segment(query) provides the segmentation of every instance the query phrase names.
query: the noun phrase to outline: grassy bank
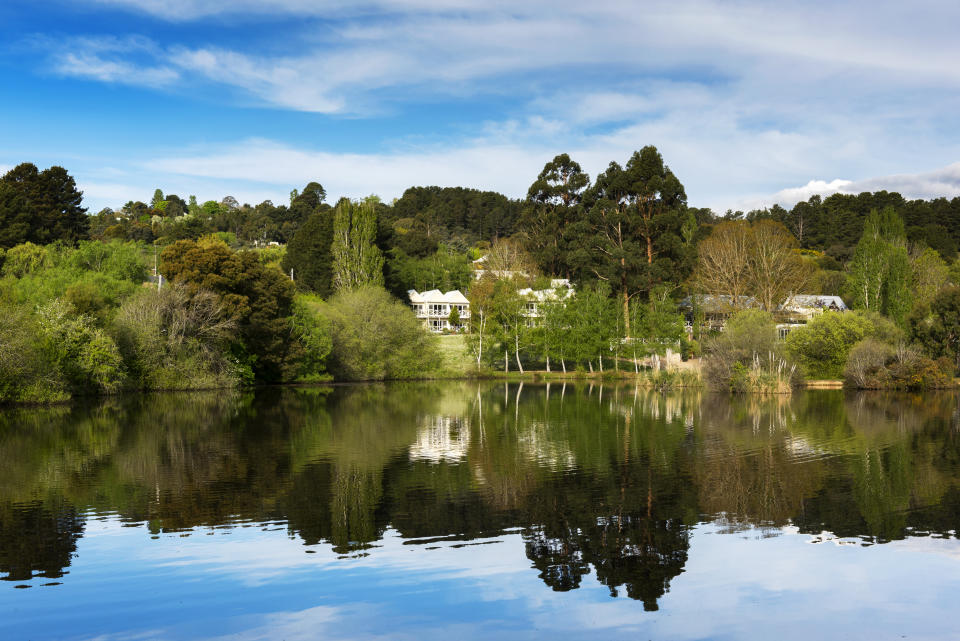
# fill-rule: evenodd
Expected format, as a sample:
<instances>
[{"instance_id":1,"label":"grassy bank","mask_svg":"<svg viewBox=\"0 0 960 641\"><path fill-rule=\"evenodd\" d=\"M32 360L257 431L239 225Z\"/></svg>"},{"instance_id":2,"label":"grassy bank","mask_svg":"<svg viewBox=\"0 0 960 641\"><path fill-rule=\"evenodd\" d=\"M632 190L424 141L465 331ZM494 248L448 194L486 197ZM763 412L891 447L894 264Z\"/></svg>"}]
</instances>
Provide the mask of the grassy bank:
<instances>
[{"instance_id":1,"label":"grassy bank","mask_svg":"<svg viewBox=\"0 0 960 641\"><path fill-rule=\"evenodd\" d=\"M477 368L476 363L467 350L466 335L444 335L438 337L441 359L440 378L480 378L513 381L575 381L579 380L602 381L630 381L646 387L661 389L688 387L702 387L702 380L698 370L694 369L655 371L646 369L636 373L632 368L632 364L622 363L623 369L618 370L608 369L602 372L598 371L593 372L571 369L566 372L556 370L526 369L523 373L515 369L505 372L501 369L496 369L487 367ZM510 361L511 368L515 366L515 362Z\"/></svg>"}]
</instances>

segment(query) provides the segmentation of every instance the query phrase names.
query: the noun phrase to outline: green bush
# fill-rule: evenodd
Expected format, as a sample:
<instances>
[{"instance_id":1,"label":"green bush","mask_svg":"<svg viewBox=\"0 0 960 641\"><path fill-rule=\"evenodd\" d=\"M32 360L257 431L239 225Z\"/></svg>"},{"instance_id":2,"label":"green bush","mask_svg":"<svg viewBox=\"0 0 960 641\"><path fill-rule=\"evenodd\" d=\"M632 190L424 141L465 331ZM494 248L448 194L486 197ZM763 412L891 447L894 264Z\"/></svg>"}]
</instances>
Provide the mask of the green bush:
<instances>
[{"instance_id":1,"label":"green bush","mask_svg":"<svg viewBox=\"0 0 960 641\"><path fill-rule=\"evenodd\" d=\"M47 248L28 242L8 249L3 264L3 275L18 278L37 272L46 266L48 262Z\"/></svg>"},{"instance_id":2,"label":"green bush","mask_svg":"<svg viewBox=\"0 0 960 641\"><path fill-rule=\"evenodd\" d=\"M857 312L825 312L805 325L790 332L785 341L787 352L802 368L807 377L817 379L833 379L842 378L849 354L854 345L870 336L888 344L902 339L902 332L890 320L876 314Z\"/></svg>"},{"instance_id":3,"label":"green bush","mask_svg":"<svg viewBox=\"0 0 960 641\"><path fill-rule=\"evenodd\" d=\"M113 330L125 361L130 368L134 386L143 389L199 389L237 386L241 379L241 367L231 355L230 345L235 323L225 315L216 295L206 291L191 292L184 285L170 284L159 291L145 290L122 306L113 322Z\"/></svg>"},{"instance_id":4,"label":"green bush","mask_svg":"<svg viewBox=\"0 0 960 641\"><path fill-rule=\"evenodd\" d=\"M298 296L295 300L292 321L294 334L300 343L302 350L294 379L299 382L317 382L329 380L330 376L327 371L327 361L333 346L330 321L317 311L321 302L319 298L304 296Z\"/></svg>"},{"instance_id":5,"label":"green bush","mask_svg":"<svg viewBox=\"0 0 960 641\"><path fill-rule=\"evenodd\" d=\"M357 290L339 293L322 306L322 314L330 320L332 336L331 370L337 380L375 380L429 377L437 372L440 364L440 356L436 338L425 329L408 306L394 299L383 288L368 286Z\"/></svg>"},{"instance_id":6,"label":"green bush","mask_svg":"<svg viewBox=\"0 0 960 641\"><path fill-rule=\"evenodd\" d=\"M124 384L126 373L119 351L113 339L100 328L96 327L89 316L73 316L64 300L56 299L39 308L36 313L39 338L45 361L56 365L56 369L74 394L80 395L115 392Z\"/></svg>"}]
</instances>

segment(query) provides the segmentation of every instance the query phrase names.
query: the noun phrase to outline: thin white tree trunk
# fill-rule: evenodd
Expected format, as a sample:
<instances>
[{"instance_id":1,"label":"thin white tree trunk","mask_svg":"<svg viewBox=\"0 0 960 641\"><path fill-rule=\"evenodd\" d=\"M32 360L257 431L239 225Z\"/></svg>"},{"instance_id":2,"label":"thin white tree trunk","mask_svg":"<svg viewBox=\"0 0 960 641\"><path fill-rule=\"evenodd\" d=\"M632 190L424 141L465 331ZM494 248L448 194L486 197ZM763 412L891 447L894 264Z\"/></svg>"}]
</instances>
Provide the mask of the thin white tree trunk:
<instances>
[{"instance_id":1,"label":"thin white tree trunk","mask_svg":"<svg viewBox=\"0 0 960 641\"><path fill-rule=\"evenodd\" d=\"M519 371L522 375L524 372L519 356L519 338L518 333L515 337L515 356Z\"/></svg>"}]
</instances>

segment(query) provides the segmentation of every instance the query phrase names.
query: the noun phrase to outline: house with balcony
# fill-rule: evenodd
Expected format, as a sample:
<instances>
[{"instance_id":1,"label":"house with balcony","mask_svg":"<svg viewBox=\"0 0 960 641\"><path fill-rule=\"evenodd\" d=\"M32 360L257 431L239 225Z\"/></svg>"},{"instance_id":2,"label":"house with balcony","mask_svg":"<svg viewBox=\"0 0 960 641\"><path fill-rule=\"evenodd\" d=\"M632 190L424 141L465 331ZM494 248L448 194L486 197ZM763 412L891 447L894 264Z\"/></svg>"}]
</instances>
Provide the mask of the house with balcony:
<instances>
[{"instance_id":1,"label":"house with balcony","mask_svg":"<svg viewBox=\"0 0 960 641\"><path fill-rule=\"evenodd\" d=\"M418 319L422 320L427 328L436 333L465 331L470 317L469 300L458 290L453 290L445 293L435 289L420 293L415 290L408 290L409 302ZM450 319L451 313L455 308L460 320L451 324Z\"/></svg>"},{"instance_id":2,"label":"house with balcony","mask_svg":"<svg viewBox=\"0 0 960 641\"><path fill-rule=\"evenodd\" d=\"M525 307L524 314L527 326L533 327L537 325L542 315L542 307L546 302L565 301L575 294L573 288L568 279L552 279L550 289L535 290L531 288L518 289L518 295L525 300Z\"/></svg>"}]
</instances>

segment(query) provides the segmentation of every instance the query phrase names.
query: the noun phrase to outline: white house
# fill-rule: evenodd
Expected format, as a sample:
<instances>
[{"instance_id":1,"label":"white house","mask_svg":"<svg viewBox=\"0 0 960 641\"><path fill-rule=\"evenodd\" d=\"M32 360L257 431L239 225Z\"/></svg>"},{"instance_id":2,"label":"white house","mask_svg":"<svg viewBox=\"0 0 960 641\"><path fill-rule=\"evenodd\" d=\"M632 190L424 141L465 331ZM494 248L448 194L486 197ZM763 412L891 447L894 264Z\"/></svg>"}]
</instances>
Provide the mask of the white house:
<instances>
[{"instance_id":1,"label":"white house","mask_svg":"<svg viewBox=\"0 0 960 641\"><path fill-rule=\"evenodd\" d=\"M445 331L463 331L470 317L469 301L458 289L444 293L435 289L420 293L415 290L408 290L410 304L418 318L432 331L438 333ZM454 307L457 311L461 322L454 325L450 325L449 318L451 312Z\"/></svg>"},{"instance_id":2,"label":"white house","mask_svg":"<svg viewBox=\"0 0 960 641\"><path fill-rule=\"evenodd\" d=\"M520 289L517 293L526 300L526 307L525 314L528 326L536 325L537 321L541 316L541 305L548 301L564 301L571 297L574 291L568 279L551 279L551 289L535 290L528 288Z\"/></svg>"}]
</instances>

